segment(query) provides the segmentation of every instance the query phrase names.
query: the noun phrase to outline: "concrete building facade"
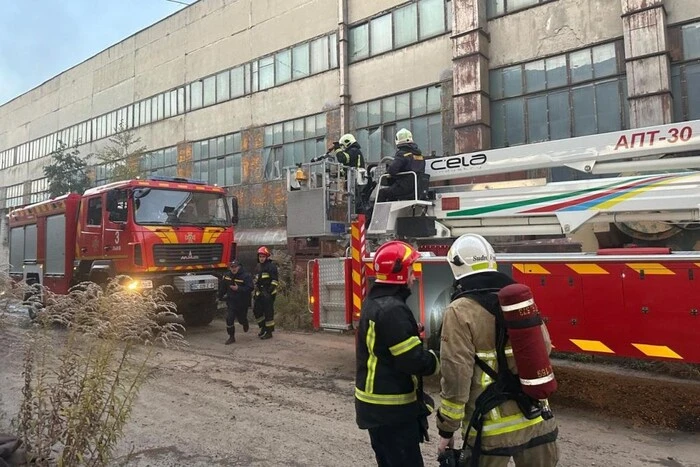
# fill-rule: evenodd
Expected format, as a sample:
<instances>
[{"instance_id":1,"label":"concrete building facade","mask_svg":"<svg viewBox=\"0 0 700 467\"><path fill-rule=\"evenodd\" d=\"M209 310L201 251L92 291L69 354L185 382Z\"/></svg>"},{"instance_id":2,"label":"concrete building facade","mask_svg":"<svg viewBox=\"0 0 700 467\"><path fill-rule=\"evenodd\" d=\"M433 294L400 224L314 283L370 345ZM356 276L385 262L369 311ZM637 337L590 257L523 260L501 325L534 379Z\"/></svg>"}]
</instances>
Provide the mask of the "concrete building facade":
<instances>
[{"instance_id":1,"label":"concrete building facade","mask_svg":"<svg viewBox=\"0 0 700 467\"><path fill-rule=\"evenodd\" d=\"M355 133L369 162L393 153L393 135L401 126L409 128L426 154L466 152L484 148L508 146L697 118L700 113L700 2L692 0L202 0L129 37L0 107L0 258L7 259L7 227L4 214L11 208L45 199L47 183L42 170L59 141L76 147L91 164L90 175L97 185L109 180L109 169L91 156L105 146L120 126L132 130L149 151L138 163L143 173L191 177L226 186L240 199L240 232L283 233L285 218L284 168L325 152L326 144L348 131ZM554 170L546 175L554 179L572 178L574 173Z\"/></svg>"}]
</instances>

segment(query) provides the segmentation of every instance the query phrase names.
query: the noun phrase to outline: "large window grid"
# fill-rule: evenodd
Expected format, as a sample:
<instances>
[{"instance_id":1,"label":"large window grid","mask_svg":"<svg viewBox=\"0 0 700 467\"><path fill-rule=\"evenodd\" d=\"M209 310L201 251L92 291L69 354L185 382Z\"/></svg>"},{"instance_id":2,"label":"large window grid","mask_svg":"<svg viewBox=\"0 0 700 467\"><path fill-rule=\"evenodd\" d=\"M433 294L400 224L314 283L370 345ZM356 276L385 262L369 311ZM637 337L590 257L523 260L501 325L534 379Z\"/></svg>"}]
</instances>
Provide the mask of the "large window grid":
<instances>
[{"instance_id":1,"label":"large window grid","mask_svg":"<svg viewBox=\"0 0 700 467\"><path fill-rule=\"evenodd\" d=\"M356 139L361 146L366 162L378 162L383 157L392 156L396 153L395 142L395 132L402 128L408 128L413 134L414 142L418 145L426 156L443 154L442 139L441 88L437 86L432 86L400 94L390 96L353 106L354 123Z\"/></svg>"},{"instance_id":2,"label":"large window grid","mask_svg":"<svg viewBox=\"0 0 700 467\"><path fill-rule=\"evenodd\" d=\"M674 122L700 119L700 21L673 28L668 35L674 43L671 47L672 52L671 81L673 101Z\"/></svg>"},{"instance_id":3,"label":"large window grid","mask_svg":"<svg viewBox=\"0 0 700 467\"><path fill-rule=\"evenodd\" d=\"M145 176L153 175L175 177L177 176L177 167L178 163L177 156L177 148L173 146L171 147L149 152L143 155L139 162L141 173Z\"/></svg>"},{"instance_id":4,"label":"large window grid","mask_svg":"<svg viewBox=\"0 0 700 467\"><path fill-rule=\"evenodd\" d=\"M48 179L45 177L40 179L32 180L30 184L30 204L37 203L49 199L48 184Z\"/></svg>"},{"instance_id":5,"label":"large window grid","mask_svg":"<svg viewBox=\"0 0 700 467\"><path fill-rule=\"evenodd\" d=\"M143 154L139 160L139 169L142 175L147 176L157 175L160 176L177 176L177 148L172 146ZM109 183L113 170L113 163L103 163L94 166L95 172L95 185L100 186Z\"/></svg>"},{"instance_id":6,"label":"large window grid","mask_svg":"<svg viewBox=\"0 0 700 467\"><path fill-rule=\"evenodd\" d=\"M324 154L327 150L325 138L326 134L326 117L323 113L278 123L273 125L269 125L265 128L264 141L264 152L263 175L266 180L273 180L281 178L285 167L292 167L297 164L307 162L317 156Z\"/></svg>"},{"instance_id":7,"label":"large window grid","mask_svg":"<svg viewBox=\"0 0 700 467\"><path fill-rule=\"evenodd\" d=\"M349 61L354 62L393 50L399 49L420 41L441 35L451 30L452 16L452 6L450 0L415 0L410 3L351 27L349 31Z\"/></svg>"},{"instance_id":8,"label":"large window grid","mask_svg":"<svg viewBox=\"0 0 700 467\"><path fill-rule=\"evenodd\" d=\"M6 186L5 193L4 207L7 208L17 207L23 205L23 184L15 184L15 185Z\"/></svg>"},{"instance_id":9,"label":"large window grid","mask_svg":"<svg viewBox=\"0 0 700 467\"><path fill-rule=\"evenodd\" d=\"M527 8L551 2L556 0L487 0L487 16L489 19L520 11Z\"/></svg>"},{"instance_id":10,"label":"large window grid","mask_svg":"<svg viewBox=\"0 0 700 467\"><path fill-rule=\"evenodd\" d=\"M192 178L221 186L241 185L242 181L241 133L237 132L205 140L193 142L193 165Z\"/></svg>"},{"instance_id":11,"label":"large window grid","mask_svg":"<svg viewBox=\"0 0 700 467\"><path fill-rule=\"evenodd\" d=\"M338 67L337 33L330 33L252 61L194 81L183 86L155 95L40 138L0 152L0 169L16 165L46 156L56 149L58 139L70 147L113 136L120 125L130 129L175 116L194 110L300 79Z\"/></svg>"},{"instance_id":12,"label":"large window grid","mask_svg":"<svg viewBox=\"0 0 700 467\"><path fill-rule=\"evenodd\" d=\"M15 164L14 158L15 150L10 148L9 150L1 151L0 154L0 169L4 169L9 167Z\"/></svg>"},{"instance_id":13,"label":"large window grid","mask_svg":"<svg viewBox=\"0 0 700 467\"><path fill-rule=\"evenodd\" d=\"M620 130L627 127L627 93L622 60L621 43L615 42L527 63L490 71L492 147L502 147Z\"/></svg>"}]
</instances>

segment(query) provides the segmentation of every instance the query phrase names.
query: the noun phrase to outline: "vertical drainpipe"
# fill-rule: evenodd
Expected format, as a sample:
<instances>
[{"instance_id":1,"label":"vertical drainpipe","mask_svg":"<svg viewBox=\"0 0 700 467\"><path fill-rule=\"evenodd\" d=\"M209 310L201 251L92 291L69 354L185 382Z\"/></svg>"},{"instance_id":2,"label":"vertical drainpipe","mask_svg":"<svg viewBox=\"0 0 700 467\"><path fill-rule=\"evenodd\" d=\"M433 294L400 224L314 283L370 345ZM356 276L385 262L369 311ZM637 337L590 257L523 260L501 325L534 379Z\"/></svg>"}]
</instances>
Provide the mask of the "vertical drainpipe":
<instances>
[{"instance_id":1,"label":"vertical drainpipe","mask_svg":"<svg viewBox=\"0 0 700 467\"><path fill-rule=\"evenodd\" d=\"M340 135L350 131L350 106L348 56L348 27L347 23L348 15L348 0L338 0L338 15L339 19L338 28L338 49L339 77L339 93L340 115L340 126L341 130Z\"/></svg>"}]
</instances>

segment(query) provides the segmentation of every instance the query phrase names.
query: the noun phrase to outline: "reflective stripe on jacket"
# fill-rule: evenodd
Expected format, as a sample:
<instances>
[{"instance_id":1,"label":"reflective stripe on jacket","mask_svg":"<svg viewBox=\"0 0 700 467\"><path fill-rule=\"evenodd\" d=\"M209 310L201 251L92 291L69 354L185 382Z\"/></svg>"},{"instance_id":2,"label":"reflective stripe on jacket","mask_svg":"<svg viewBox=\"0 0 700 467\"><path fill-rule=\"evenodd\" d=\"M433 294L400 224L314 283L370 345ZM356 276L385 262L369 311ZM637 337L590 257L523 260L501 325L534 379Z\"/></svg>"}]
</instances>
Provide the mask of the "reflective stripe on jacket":
<instances>
[{"instance_id":1,"label":"reflective stripe on jacket","mask_svg":"<svg viewBox=\"0 0 700 467\"><path fill-rule=\"evenodd\" d=\"M476 365L474 357L476 355L497 372L495 317L474 300L466 296L455 300L446 308L443 318L440 355L441 359L441 402L436 424L441 432L454 432L461 428L465 429L475 408L475 401L488 385L492 382L491 378ZM557 428L555 419L543 420L540 416L530 421L524 416L514 401L507 401L489 412L484 421L482 449L487 450L525 445L532 439L554 432ZM506 354L509 368L513 373L517 373L512 349L508 341L506 348ZM550 339L546 327L542 324L542 331L549 351L551 347ZM470 439L476 434L472 430ZM470 443L473 447L473 438Z\"/></svg>"},{"instance_id":2,"label":"reflective stripe on jacket","mask_svg":"<svg viewBox=\"0 0 700 467\"><path fill-rule=\"evenodd\" d=\"M241 266L235 276L229 269L223 276L219 284L219 288L218 292L219 298L226 298L227 302L233 303L237 306L249 307L254 286L252 276ZM234 284L238 285L238 289L235 291L229 288Z\"/></svg>"},{"instance_id":3,"label":"reflective stripe on jacket","mask_svg":"<svg viewBox=\"0 0 700 467\"><path fill-rule=\"evenodd\" d=\"M434 353L425 349L419 335L418 327L412 312L405 302L410 293L405 287L385 284L375 284L363 304L357 337L356 356L356 377L355 400L358 427L364 429L418 419L421 412L421 407L417 398L418 376L430 375L439 371L439 362Z\"/></svg>"},{"instance_id":4,"label":"reflective stripe on jacket","mask_svg":"<svg viewBox=\"0 0 700 467\"><path fill-rule=\"evenodd\" d=\"M262 291L271 295L275 295L279 284L278 271L277 267L274 262L268 259L263 263L260 264L256 278L256 286L255 297L259 296Z\"/></svg>"}]
</instances>

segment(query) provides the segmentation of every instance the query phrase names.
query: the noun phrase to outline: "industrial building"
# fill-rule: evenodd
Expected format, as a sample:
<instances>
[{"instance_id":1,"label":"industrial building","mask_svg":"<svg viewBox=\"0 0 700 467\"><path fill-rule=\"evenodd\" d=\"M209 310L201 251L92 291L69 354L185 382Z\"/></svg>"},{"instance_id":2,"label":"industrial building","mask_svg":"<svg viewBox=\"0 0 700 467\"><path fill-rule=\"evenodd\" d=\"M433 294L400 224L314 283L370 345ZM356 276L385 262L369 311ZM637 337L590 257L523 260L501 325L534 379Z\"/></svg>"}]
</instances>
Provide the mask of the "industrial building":
<instances>
[{"instance_id":1,"label":"industrial building","mask_svg":"<svg viewBox=\"0 0 700 467\"><path fill-rule=\"evenodd\" d=\"M148 151L138 162L144 174L188 176L227 187L239 199L240 217L237 235L241 242L285 244L285 197L284 168L324 153L328 143L348 131L356 135L368 162L394 154L393 135L401 127L409 128L426 155L468 152L484 148L510 146L697 118L700 113L700 2L690 0L201 0L133 35L0 107L0 262L7 261L8 234L5 214L12 208L46 199L47 183L42 170L59 140L76 148L90 161L90 175L95 185L107 182L111 171L91 156L105 146L120 125L133 131ZM565 168L546 174L556 181L576 176Z\"/></svg>"}]
</instances>

